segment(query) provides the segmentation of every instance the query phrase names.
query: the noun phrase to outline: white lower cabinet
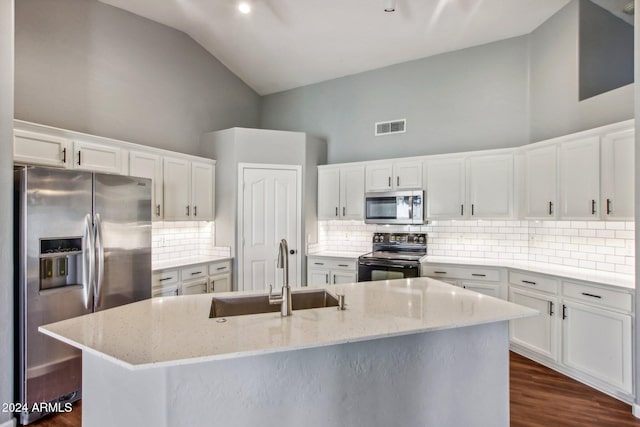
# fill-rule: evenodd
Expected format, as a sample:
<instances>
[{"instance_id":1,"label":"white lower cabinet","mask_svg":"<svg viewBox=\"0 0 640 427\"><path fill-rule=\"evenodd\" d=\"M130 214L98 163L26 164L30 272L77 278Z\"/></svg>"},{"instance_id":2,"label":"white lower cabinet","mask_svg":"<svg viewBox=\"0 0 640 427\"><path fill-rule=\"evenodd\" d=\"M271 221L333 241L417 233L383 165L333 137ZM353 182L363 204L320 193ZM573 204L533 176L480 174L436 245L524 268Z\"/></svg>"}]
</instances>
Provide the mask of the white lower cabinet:
<instances>
[{"instance_id":1,"label":"white lower cabinet","mask_svg":"<svg viewBox=\"0 0 640 427\"><path fill-rule=\"evenodd\" d=\"M466 289L486 295L498 298L502 298L501 291L501 285L497 284L488 283L460 281L460 286Z\"/></svg>"},{"instance_id":2,"label":"white lower cabinet","mask_svg":"<svg viewBox=\"0 0 640 427\"><path fill-rule=\"evenodd\" d=\"M209 284L209 292L228 292L232 290L231 271L231 260L226 260L208 264Z\"/></svg>"},{"instance_id":3,"label":"white lower cabinet","mask_svg":"<svg viewBox=\"0 0 640 427\"><path fill-rule=\"evenodd\" d=\"M231 260L227 259L208 263L190 265L180 268L174 268L155 271L152 276L152 296L156 297L182 295L199 294L213 292L227 292L232 290L231 271Z\"/></svg>"},{"instance_id":4,"label":"white lower cabinet","mask_svg":"<svg viewBox=\"0 0 640 427\"><path fill-rule=\"evenodd\" d=\"M320 256L308 257L307 264L307 286L318 286L330 284L340 284L357 282L357 259L339 258L335 258Z\"/></svg>"},{"instance_id":5,"label":"white lower cabinet","mask_svg":"<svg viewBox=\"0 0 640 427\"><path fill-rule=\"evenodd\" d=\"M425 277L429 277L482 294L503 299L507 299L506 284L504 280L505 274L503 269L479 267L475 266L457 266L442 264L430 264L423 264L421 268L421 275Z\"/></svg>"},{"instance_id":6,"label":"white lower cabinet","mask_svg":"<svg viewBox=\"0 0 640 427\"><path fill-rule=\"evenodd\" d=\"M200 294L207 293L208 289L208 279L204 278L206 279L193 280L181 283L180 295L187 295Z\"/></svg>"},{"instance_id":7,"label":"white lower cabinet","mask_svg":"<svg viewBox=\"0 0 640 427\"><path fill-rule=\"evenodd\" d=\"M554 362L558 360L557 338L558 336L558 313L557 315L558 302L557 298L544 293L521 289L513 286L509 289L509 300L514 303L540 311L540 314L534 317L512 320L510 323L510 341L537 353Z\"/></svg>"}]
</instances>

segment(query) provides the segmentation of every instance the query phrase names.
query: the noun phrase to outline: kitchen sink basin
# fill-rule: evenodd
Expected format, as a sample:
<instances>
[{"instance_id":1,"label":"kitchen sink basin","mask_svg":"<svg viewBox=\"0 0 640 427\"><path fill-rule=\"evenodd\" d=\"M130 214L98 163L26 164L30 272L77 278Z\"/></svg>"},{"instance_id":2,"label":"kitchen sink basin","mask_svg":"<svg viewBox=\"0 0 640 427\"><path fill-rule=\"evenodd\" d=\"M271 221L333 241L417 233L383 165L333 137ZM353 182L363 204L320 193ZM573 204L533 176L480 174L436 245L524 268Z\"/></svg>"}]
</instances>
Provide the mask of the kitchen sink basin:
<instances>
[{"instance_id":1,"label":"kitchen sink basin","mask_svg":"<svg viewBox=\"0 0 640 427\"><path fill-rule=\"evenodd\" d=\"M281 308L280 304L270 305L268 299L268 295L263 295L230 296L226 297L213 297L209 317L214 318L253 314L272 312L279 312ZM338 307L338 299L324 290L292 291L292 310L298 310L328 307Z\"/></svg>"}]
</instances>

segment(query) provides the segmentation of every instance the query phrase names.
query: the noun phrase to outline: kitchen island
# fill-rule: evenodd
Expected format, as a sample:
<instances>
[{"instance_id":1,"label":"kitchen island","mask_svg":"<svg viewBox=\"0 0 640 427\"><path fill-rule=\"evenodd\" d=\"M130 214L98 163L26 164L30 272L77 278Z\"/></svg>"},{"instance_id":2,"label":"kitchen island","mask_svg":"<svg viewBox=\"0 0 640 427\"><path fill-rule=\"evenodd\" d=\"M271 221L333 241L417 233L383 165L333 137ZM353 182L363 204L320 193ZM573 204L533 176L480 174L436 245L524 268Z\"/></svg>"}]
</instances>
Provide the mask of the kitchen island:
<instances>
[{"instance_id":1,"label":"kitchen island","mask_svg":"<svg viewBox=\"0 0 640 427\"><path fill-rule=\"evenodd\" d=\"M341 311L333 307L294 311L291 317L282 318L278 312L210 319L211 294L152 299L40 327L41 332L83 350L83 424L92 426L131 425L171 426L175 425L354 426L421 425L509 426L508 319L537 315L536 311L426 278L418 278L329 286L328 292L344 294L348 309Z\"/></svg>"}]
</instances>

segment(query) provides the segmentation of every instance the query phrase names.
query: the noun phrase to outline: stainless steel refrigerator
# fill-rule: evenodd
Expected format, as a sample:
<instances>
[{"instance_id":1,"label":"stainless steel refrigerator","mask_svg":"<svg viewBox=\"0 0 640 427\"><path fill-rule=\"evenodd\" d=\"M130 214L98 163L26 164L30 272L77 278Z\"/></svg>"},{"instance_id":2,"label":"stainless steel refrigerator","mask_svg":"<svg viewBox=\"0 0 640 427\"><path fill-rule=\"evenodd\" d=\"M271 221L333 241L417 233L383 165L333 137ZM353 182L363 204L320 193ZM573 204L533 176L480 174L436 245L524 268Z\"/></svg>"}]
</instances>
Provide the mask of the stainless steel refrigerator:
<instances>
[{"instance_id":1,"label":"stainless steel refrigerator","mask_svg":"<svg viewBox=\"0 0 640 427\"><path fill-rule=\"evenodd\" d=\"M151 181L147 179L70 170L25 166L14 169L15 252L16 338L16 398L23 408L30 409L19 414L20 422L27 424L47 414L38 410L32 411L34 404L74 401L81 397L81 351L39 333L36 329L42 325L145 299L151 297Z\"/></svg>"}]
</instances>

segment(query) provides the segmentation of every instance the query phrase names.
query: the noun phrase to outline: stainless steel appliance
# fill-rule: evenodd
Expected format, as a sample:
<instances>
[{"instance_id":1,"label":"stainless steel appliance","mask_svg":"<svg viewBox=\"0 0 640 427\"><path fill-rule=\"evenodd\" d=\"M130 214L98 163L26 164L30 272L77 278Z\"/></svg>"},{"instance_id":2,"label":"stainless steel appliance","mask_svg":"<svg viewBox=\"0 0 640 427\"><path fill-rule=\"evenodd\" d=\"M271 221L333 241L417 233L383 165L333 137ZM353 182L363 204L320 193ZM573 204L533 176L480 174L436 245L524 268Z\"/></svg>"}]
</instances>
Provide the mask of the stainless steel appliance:
<instances>
[{"instance_id":1,"label":"stainless steel appliance","mask_svg":"<svg viewBox=\"0 0 640 427\"><path fill-rule=\"evenodd\" d=\"M427 235L423 233L375 233L373 237L373 252L360 256L358 264L358 282L420 277L420 262L427 252Z\"/></svg>"},{"instance_id":2,"label":"stainless steel appliance","mask_svg":"<svg viewBox=\"0 0 640 427\"><path fill-rule=\"evenodd\" d=\"M365 223L374 224L424 224L423 209L424 191L398 191L396 192L371 192L365 194Z\"/></svg>"},{"instance_id":3,"label":"stainless steel appliance","mask_svg":"<svg viewBox=\"0 0 640 427\"><path fill-rule=\"evenodd\" d=\"M58 404L79 399L81 395L81 351L39 333L36 328L42 325L148 298L151 288L151 180L141 178L27 166L14 169L15 257L15 285L17 325L16 342L16 399L22 411L17 415L23 424L27 424L47 414L46 403ZM34 403L43 406L33 411Z\"/></svg>"}]
</instances>

